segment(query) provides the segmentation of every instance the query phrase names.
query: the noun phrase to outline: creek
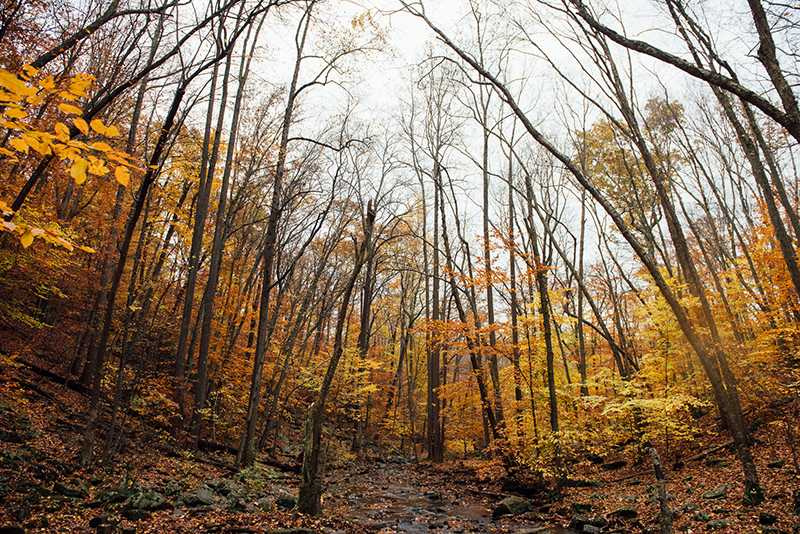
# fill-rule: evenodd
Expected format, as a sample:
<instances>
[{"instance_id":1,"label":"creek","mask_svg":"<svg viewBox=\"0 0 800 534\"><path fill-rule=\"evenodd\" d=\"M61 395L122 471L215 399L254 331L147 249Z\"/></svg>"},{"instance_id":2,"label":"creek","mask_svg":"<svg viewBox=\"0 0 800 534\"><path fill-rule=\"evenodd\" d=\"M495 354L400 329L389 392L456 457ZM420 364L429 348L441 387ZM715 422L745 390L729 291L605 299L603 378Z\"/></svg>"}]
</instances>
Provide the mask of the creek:
<instances>
[{"instance_id":1,"label":"creek","mask_svg":"<svg viewBox=\"0 0 800 534\"><path fill-rule=\"evenodd\" d=\"M529 520L507 516L497 519L492 519L492 509L502 498L489 491L484 492L444 473L423 473L413 467L400 464L378 463L372 466L355 471L336 471L329 474L326 499L324 505L329 510L334 509L344 518L382 534L399 533L417 534L422 533L454 534L465 533L570 534L576 532L559 526L550 526L534 523Z\"/></svg>"}]
</instances>

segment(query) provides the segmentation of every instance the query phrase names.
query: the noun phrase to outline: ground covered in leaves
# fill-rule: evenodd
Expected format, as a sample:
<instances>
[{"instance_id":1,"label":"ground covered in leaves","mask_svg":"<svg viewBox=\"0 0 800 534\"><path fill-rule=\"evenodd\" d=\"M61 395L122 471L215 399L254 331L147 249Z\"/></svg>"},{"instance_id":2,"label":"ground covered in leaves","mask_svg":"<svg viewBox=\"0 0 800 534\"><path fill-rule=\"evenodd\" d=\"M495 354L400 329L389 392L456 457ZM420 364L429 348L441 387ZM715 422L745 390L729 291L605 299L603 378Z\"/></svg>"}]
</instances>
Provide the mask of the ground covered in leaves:
<instances>
[{"instance_id":1,"label":"ground covered in leaves","mask_svg":"<svg viewBox=\"0 0 800 534\"><path fill-rule=\"evenodd\" d=\"M78 468L77 459L84 422L85 399L82 394L27 369L4 362L0 373L0 526L0 532L199 533L287 533L322 532L342 534L413 532L523 532L534 533L593 532L658 532L658 500L652 465L629 448L573 458L568 486L555 499L549 492L551 482L528 475L509 477L496 463L482 459L452 461L443 465L415 464L404 458L371 452L359 461L333 461L326 481L325 518L302 516L291 511L291 495L297 495L297 473L263 466L238 473L227 467L233 460L228 452L198 452L154 439L156 435L128 436L113 464L88 470ZM773 413L749 414L756 441L754 448L766 502L756 507L742 506L743 488L740 467L726 433L711 413L692 445L678 448L660 444L676 531L732 533L799 532L800 482L787 441L786 425ZM497 513L500 501L517 497L529 504L515 513ZM132 494L148 501L138 513L129 504ZM294 458L280 458L289 465Z\"/></svg>"}]
</instances>

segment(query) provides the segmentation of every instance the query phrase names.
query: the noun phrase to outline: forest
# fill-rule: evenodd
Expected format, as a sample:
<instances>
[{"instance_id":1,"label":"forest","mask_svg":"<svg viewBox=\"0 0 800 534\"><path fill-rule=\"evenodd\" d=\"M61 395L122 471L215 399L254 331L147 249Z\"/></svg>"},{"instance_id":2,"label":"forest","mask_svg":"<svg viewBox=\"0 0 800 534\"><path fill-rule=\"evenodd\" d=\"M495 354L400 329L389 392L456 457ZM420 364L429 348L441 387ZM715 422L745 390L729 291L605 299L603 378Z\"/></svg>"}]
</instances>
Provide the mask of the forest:
<instances>
[{"instance_id":1,"label":"forest","mask_svg":"<svg viewBox=\"0 0 800 534\"><path fill-rule=\"evenodd\" d=\"M529 532L799 532L800 242L800 106L800 4L781 0L520 0L371 0L0 0L0 525L0 532Z\"/></svg>"}]
</instances>

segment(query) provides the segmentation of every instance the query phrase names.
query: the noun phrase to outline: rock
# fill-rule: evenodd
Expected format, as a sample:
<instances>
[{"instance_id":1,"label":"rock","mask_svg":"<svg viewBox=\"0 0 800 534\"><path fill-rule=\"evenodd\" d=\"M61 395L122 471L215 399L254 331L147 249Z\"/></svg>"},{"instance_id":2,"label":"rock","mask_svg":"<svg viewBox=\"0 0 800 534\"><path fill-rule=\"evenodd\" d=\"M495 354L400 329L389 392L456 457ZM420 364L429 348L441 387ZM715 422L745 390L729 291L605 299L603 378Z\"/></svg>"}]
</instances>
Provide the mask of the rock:
<instances>
[{"instance_id":1,"label":"rock","mask_svg":"<svg viewBox=\"0 0 800 534\"><path fill-rule=\"evenodd\" d=\"M683 508L684 512L689 513L700 509L700 506L695 503L690 502L685 504Z\"/></svg>"},{"instance_id":2,"label":"rock","mask_svg":"<svg viewBox=\"0 0 800 534\"><path fill-rule=\"evenodd\" d=\"M709 521L709 517L707 512L700 510L692 517L693 520L697 522L705 522Z\"/></svg>"},{"instance_id":3,"label":"rock","mask_svg":"<svg viewBox=\"0 0 800 534\"><path fill-rule=\"evenodd\" d=\"M760 512L759 517L759 525L773 525L777 522L778 518L774 515L770 513L764 512Z\"/></svg>"},{"instance_id":4,"label":"rock","mask_svg":"<svg viewBox=\"0 0 800 534\"><path fill-rule=\"evenodd\" d=\"M608 522L600 515L590 516L581 514L577 514L572 516L570 521L569 528L581 532L585 532L584 528L586 525L601 528L607 526Z\"/></svg>"},{"instance_id":5,"label":"rock","mask_svg":"<svg viewBox=\"0 0 800 534\"><path fill-rule=\"evenodd\" d=\"M171 507L170 503L166 499L163 495L148 489L142 489L129 497L123 504L123 509L128 510L136 510L151 511L167 509Z\"/></svg>"},{"instance_id":6,"label":"rock","mask_svg":"<svg viewBox=\"0 0 800 534\"><path fill-rule=\"evenodd\" d=\"M533 512L534 508L529 500L518 497L507 497L493 510L492 517L495 518L505 515L520 515L529 512Z\"/></svg>"},{"instance_id":7,"label":"rock","mask_svg":"<svg viewBox=\"0 0 800 534\"><path fill-rule=\"evenodd\" d=\"M732 522L730 520L722 519L717 519L707 522L707 529L722 529L730 526Z\"/></svg>"},{"instance_id":8,"label":"rock","mask_svg":"<svg viewBox=\"0 0 800 534\"><path fill-rule=\"evenodd\" d=\"M202 486L191 492L186 494L180 499L186 506L191 507L207 506L213 504L216 500L209 488Z\"/></svg>"},{"instance_id":9,"label":"rock","mask_svg":"<svg viewBox=\"0 0 800 534\"><path fill-rule=\"evenodd\" d=\"M583 530L584 533L594 534L598 534L601 532L600 528L593 525L584 525Z\"/></svg>"},{"instance_id":10,"label":"rock","mask_svg":"<svg viewBox=\"0 0 800 534\"><path fill-rule=\"evenodd\" d=\"M705 499L723 499L727 497L727 491L733 486L729 484L724 485L709 491L703 493L702 496Z\"/></svg>"},{"instance_id":11,"label":"rock","mask_svg":"<svg viewBox=\"0 0 800 534\"><path fill-rule=\"evenodd\" d=\"M602 464L605 460L603 457L592 453L593 454L588 454L585 456L586 460L593 464L597 465Z\"/></svg>"},{"instance_id":12,"label":"rock","mask_svg":"<svg viewBox=\"0 0 800 534\"><path fill-rule=\"evenodd\" d=\"M268 530L266 534L318 534L318 531L309 529L301 528L294 529L284 529Z\"/></svg>"},{"instance_id":13,"label":"rock","mask_svg":"<svg viewBox=\"0 0 800 534\"><path fill-rule=\"evenodd\" d=\"M265 497L263 497L258 499L255 503L255 507L261 511L270 512L274 511L275 505L274 501Z\"/></svg>"},{"instance_id":14,"label":"rock","mask_svg":"<svg viewBox=\"0 0 800 534\"><path fill-rule=\"evenodd\" d=\"M292 509L296 506L297 502L297 498L285 491L281 491L278 496L275 503L278 508L287 509L287 510Z\"/></svg>"},{"instance_id":15,"label":"rock","mask_svg":"<svg viewBox=\"0 0 800 534\"><path fill-rule=\"evenodd\" d=\"M119 522L119 518L110 514L102 514L93 518L89 522L89 527L95 528L106 525L114 526Z\"/></svg>"},{"instance_id":16,"label":"rock","mask_svg":"<svg viewBox=\"0 0 800 534\"><path fill-rule=\"evenodd\" d=\"M606 471L617 470L623 468L627 465L627 462L623 460L619 460L600 465L601 469Z\"/></svg>"},{"instance_id":17,"label":"rock","mask_svg":"<svg viewBox=\"0 0 800 534\"><path fill-rule=\"evenodd\" d=\"M148 520L152 518L152 512L145 510L132 509L130 510L124 510L119 513L124 518L131 521L135 521Z\"/></svg>"},{"instance_id":18,"label":"rock","mask_svg":"<svg viewBox=\"0 0 800 534\"><path fill-rule=\"evenodd\" d=\"M629 520L637 518L639 514L638 510L631 508L620 508L615 510L608 514L609 517L615 517L624 520Z\"/></svg>"},{"instance_id":19,"label":"rock","mask_svg":"<svg viewBox=\"0 0 800 534\"><path fill-rule=\"evenodd\" d=\"M779 469L783 467L785 463L785 462L784 458L780 460L772 461L767 464L767 468L772 468Z\"/></svg>"},{"instance_id":20,"label":"rock","mask_svg":"<svg viewBox=\"0 0 800 534\"><path fill-rule=\"evenodd\" d=\"M239 485L234 481L229 479L225 479L215 486L214 493L224 496L232 496L230 495L238 496L242 495L242 491Z\"/></svg>"},{"instance_id":21,"label":"rock","mask_svg":"<svg viewBox=\"0 0 800 534\"><path fill-rule=\"evenodd\" d=\"M25 530L23 527L16 525L7 525L5 526L0 526L0 534L25 534Z\"/></svg>"},{"instance_id":22,"label":"rock","mask_svg":"<svg viewBox=\"0 0 800 534\"><path fill-rule=\"evenodd\" d=\"M60 482L55 482L53 488L53 492L59 495L66 497L80 499L84 498L89 495L84 492L83 488L80 489L68 486Z\"/></svg>"},{"instance_id":23,"label":"rock","mask_svg":"<svg viewBox=\"0 0 800 534\"><path fill-rule=\"evenodd\" d=\"M592 505L589 503L572 503L571 508L572 511L577 514L589 514L592 510Z\"/></svg>"},{"instance_id":24,"label":"rock","mask_svg":"<svg viewBox=\"0 0 800 534\"><path fill-rule=\"evenodd\" d=\"M182 489L179 483L173 479L168 479L164 486L163 493L167 496L172 496L180 493Z\"/></svg>"}]
</instances>

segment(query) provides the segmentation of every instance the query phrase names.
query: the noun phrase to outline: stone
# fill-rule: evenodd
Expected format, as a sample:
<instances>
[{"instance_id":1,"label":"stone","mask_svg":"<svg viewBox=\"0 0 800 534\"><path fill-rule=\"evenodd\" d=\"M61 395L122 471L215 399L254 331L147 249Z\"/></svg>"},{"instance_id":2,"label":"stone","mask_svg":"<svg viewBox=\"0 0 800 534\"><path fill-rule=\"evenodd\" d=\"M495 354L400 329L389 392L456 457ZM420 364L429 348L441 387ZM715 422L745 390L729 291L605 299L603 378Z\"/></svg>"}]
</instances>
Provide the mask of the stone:
<instances>
[{"instance_id":1,"label":"stone","mask_svg":"<svg viewBox=\"0 0 800 534\"><path fill-rule=\"evenodd\" d=\"M270 512L274 511L275 505L274 501L266 497L263 497L258 499L255 503L255 507L261 511Z\"/></svg>"},{"instance_id":2,"label":"stone","mask_svg":"<svg viewBox=\"0 0 800 534\"><path fill-rule=\"evenodd\" d=\"M600 528L593 525L584 525L583 528L582 532L590 534L598 534L602 531L601 530Z\"/></svg>"},{"instance_id":3,"label":"stone","mask_svg":"<svg viewBox=\"0 0 800 534\"><path fill-rule=\"evenodd\" d=\"M727 491L732 487L729 483L709 491L703 493L702 496L705 499L723 499L727 497Z\"/></svg>"},{"instance_id":4,"label":"stone","mask_svg":"<svg viewBox=\"0 0 800 534\"><path fill-rule=\"evenodd\" d=\"M240 487L235 481L228 479L223 479L214 489L214 493L227 497L232 495L239 496L243 493Z\"/></svg>"},{"instance_id":5,"label":"stone","mask_svg":"<svg viewBox=\"0 0 800 534\"><path fill-rule=\"evenodd\" d=\"M709 521L709 517L708 513L702 510L699 510L692 518L693 520L697 522L705 522Z\"/></svg>"},{"instance_id":6,"label":"stone","mask_svg":"<svg viewBox=\"0 0 800 534\"><path fill-rule=\"evenodd\" d=\"M777 522L778 518L773 514L761 511L759 515L759 525L773 525Z\"/></svg>"},{"instance_id":7,"label":"stone","mask_svg":"<svg viewBox=\"0 0 800 534\"><path fill-rule=\"evenodd\" d=\"M500 517L504 515L520 515L525 513L534 511L533 505L526 499L512 496L504 499L497 505L493 511L492 516L494 518Z\"/></svg>"},{"instance_id":8,"label":"stone","mask_svg":"<svg viewBox=\"0 0 800 534\"><path fill-rule=\"evenodd\" d=\"M192 507L207 506L213 504L216 500L210 489L202 486L191 492L184 495L180 500L187 506Z\"/></svg>"},{"instance_id":9,"label":"stone","mask_svg":"<svg viewBox=\"0 0 800 534\"><path fill-rule=\"evenodd\" d=\"M172 496L180 493L182 489L179 483L173 479L168 479L165 484L163 491L166 496Z\"/></svg>"},{"instance_id":10,"label":"stone","mask_svg":"<svg viewBox=\"0 0 800 534\"><path fill-rule=\"evenodd\" d=\"M25 529L18 525L7 525L3 526L0 526L0 534L25 534Z\"/></svg>"},{"instance_id":11,"label":"stone","mask_svg":"<svg viewBox=\"0 0 800 534\"><path fill-rule=\"evenodd\" d=\"M114 516L110 514L102 514L93 518L89 522L89 527L95 528L106 525L115 525L119 522L119 518Z\"/></svg>"},{"instance_id":12,"label":"stone","mask_svg":"<svg viewBox=\"0 0 800 534\"><path fill-rule=\"evenodd\" d=\"M88 496L84 491L83 488L80 489L69 486L60 482L55 482L53 488L53 492L59 495L66 497L80 499L84 498Z\"/></svg>"},{"instance_id":13,"label":"stone","mask_svg":"<svg viewBox=\"0 0 800 534\"><path fill-rule=\"evenodd\" d=\"M278 508L287 509L287 510L292 509L296 506L297 502L297 498L291 494L285 491L281 491L278 496L275 503Z\"/></svg>"},{"instance_id":14,"label":"stone","mask_svg":"<svg viewBox=\"0 0 800 534\"><path fill-rule=\"evenodd\" d=\"M575 502L577 503L572 503L571 508L572 511L577 514L586 514L592 512L592 505L589 503L579 503Z\"/></svg>"},{"instance_id":15,"label":"stone","mask_svg":"<svg viewBox=\"0 0 800 534\"><path fill-rule=\"evenodd\" d=\"M767 463L767 467L770 468L779 469L783 467L785 463L785 462L786 461L784 459L773 461Z\"/></svg>"},{"instance_id":16,"label":"stone","mask_svg":"<svg viewBox=\"0 0 800 534\"><path fill-rule=\"evenodd\" d=\"M600 515L591 516L580 514L576 514L571 517L569 528L580 532L584 531L584 527L588 525L600 528L607 526L608 522Z\"/></svg>"},{"instance_id":17,"label":"stone","mask_svg":"<svg viewBox=\"0 0 800 534\"><path fill-rule=\"evenodd\" d=\"M615 510L608 514L608 516L613 517L619 518L625 520L629 520L637 518L639 514L638 510L631 508L620 508Z\"/></svg>"},{"instance_id":18,"label":"stone","mask_svg":"<svg viewBox=\"0 0 800 534\"><path fill-rule=\"evenodd\" d=\"M627 462L623 460L616 461L610 462L600 465L600 469L607 471L617 470L623 468L627 465Z\"/></svg>"},{"instance_id":19,"label":"stone","mask_svg":"<svg viewBox=\"0 0 800 534\"><path fill-rule=\"evenodd\" d=\"M167 509L171 506L164 496L151 490L143 489L129 496L123 505L123 509L128 510L140 510L151 511Z\"/></svg>"},{"instance_id":20,"label":"stone","mask_svg":"<svg viewBox=\"0 0 800 534\"><path fill-rule=\"evenodd\" d=\"M731 525L732 522L730 520L722 519L716 519L708 522L707 525L707 529L721 529L726 528Z\"/></svg>"},{"instance_id":21,"label":"stone","mask_svg":"<svg viewBox=\"0 0 800 534\"><path fill-rule=\"evenodd\" d=\"M152 512L145 510L131 509L129 510L122 510L120 513L121 516L126 519L131 521L135 521L148 520L152 518Z\"/></svg>"},{"instance_id":22,"label":"stone","mask_svg":"<svg viewBox=\"0 0 800 534\"><path fill-rule=\"evenodd\" d=\"M700 509L700 506L695 503L691 502L685 504L683 508L684 512L689 513Z\"/></svg>"}]
</instances>

